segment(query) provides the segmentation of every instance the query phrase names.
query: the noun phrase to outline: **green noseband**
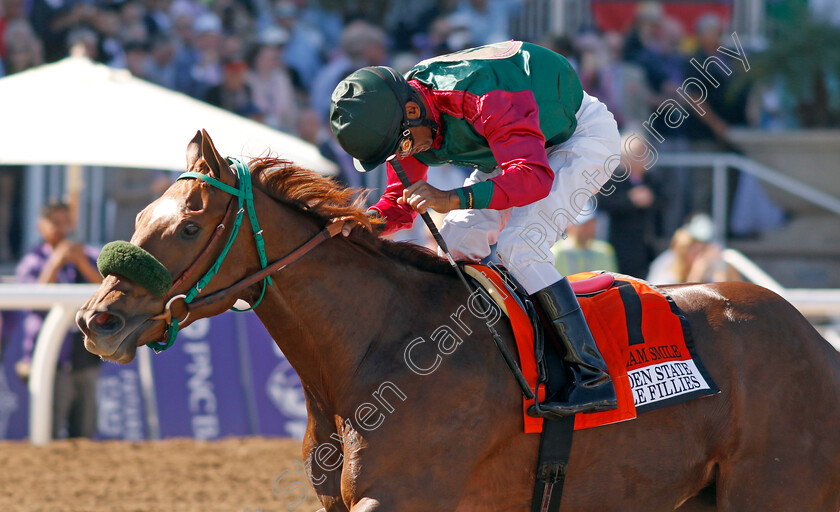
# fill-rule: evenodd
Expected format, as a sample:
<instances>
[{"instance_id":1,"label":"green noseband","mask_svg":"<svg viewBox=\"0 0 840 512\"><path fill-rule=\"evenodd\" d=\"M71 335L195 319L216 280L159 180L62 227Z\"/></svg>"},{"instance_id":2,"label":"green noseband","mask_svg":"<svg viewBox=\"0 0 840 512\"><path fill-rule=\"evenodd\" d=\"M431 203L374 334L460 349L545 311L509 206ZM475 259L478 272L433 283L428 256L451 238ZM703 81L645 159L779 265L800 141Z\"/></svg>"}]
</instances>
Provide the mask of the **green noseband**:
<instances>
[{"instance_id":1,"label":"green noseband","mask_svg":"<svg viewBox=\"0 0 840 512\"><path fill-rule=\"evenodd\" d=\"M157 259L144 249L127 241L113 241L104 246L97 260L97 266L100 273L103 277L112 274L124 277L138 284L154 296L159 297L163 296L172 286L172 279L170 273Z\"/></svg>"}]
</instances>

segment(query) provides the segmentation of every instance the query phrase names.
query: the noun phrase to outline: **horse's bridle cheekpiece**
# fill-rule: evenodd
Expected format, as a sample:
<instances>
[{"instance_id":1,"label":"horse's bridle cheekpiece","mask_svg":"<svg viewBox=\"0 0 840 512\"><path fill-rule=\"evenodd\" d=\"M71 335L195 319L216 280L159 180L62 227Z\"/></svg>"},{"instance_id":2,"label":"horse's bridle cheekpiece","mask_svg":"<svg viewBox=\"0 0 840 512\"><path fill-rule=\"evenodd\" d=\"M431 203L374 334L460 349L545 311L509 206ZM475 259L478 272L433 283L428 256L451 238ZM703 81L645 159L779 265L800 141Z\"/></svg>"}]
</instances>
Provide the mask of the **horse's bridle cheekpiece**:
<instances>
[{"instance_id":1,"label":"horse's bridle cheekpiece","mask_svg":"<svg viewBox=\"0 0 840 512\"><path fill-rule=\"evenodd\" d=\"M199 179L232 195L222 222L217 227L207 244L192 263L174 282L163 264L147 251L126 241L115 241L104 246L97 261L100 273L104 276L111 274L124 277L133 281L155 296L163 296L166 300L163 312L149 319L154 320L164 320L168 325L165 343L153 342L148 344L157 354L173 345L179 330L179 324L186 321L192 311L220 302L261 281L262 291L256 302L247 309L230 308L238 312L250 311L259 305L265 295L266 287L272 284L270 275L296 260L322 242L336 235L341 229L341 223L331 223L308 241L279 260L268 265L265 252L264 241L254 208L253 193L250 170L246 164L235 158L228 158L227 162L237 173L237 187L230 186L208 175L196 172L184 172L177 179ZM262 270L243 279L226 288L195 300L198 295L218 272L237 235L246 210L253 230L256 247ZM202 277L185 292L179 292L200 262L209 254L230 222L235 211L235 216L227 241L213 264ZM171 314L171 305L178 300L183 300L186 306L193 305L191 310L188 306L186 316L180 320ZM238 210L233 210L234 198L238 198Z\"/></svg>"}]
</instances>

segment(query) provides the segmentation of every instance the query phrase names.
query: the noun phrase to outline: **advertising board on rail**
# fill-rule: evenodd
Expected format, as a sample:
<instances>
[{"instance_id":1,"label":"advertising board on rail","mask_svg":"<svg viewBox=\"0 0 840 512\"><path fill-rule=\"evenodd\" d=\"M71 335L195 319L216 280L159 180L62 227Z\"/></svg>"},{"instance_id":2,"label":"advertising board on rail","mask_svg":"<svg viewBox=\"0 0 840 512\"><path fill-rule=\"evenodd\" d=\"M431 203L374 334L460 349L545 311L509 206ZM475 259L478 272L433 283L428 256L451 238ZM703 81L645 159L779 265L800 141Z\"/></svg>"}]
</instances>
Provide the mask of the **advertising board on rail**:
<instances>
[{"instance_id":1,"label":"advertising board on rail","mask_svg":"<svg viewBox=\"0 0 840 512\"><path fill-rule=\"evenodd\" d=\"M212 318L198 320L180 332L175 344L168 351L152 356L153 398L148 404L144 399L137 359L127 366L108 362L102 363L97 393L98 415L97 439L143 440L150 436L148 413L156 414L161 437L190 437L207 440L230 436L258 435L302 438L306 426L306 410L302 387L296 373L253 313L238 314L229 312ZM22 356L19 330L7 324L0 368L0 439L25 439L28 433L28 393L25 383L17 377L13 366Z\"/></svg>"}]
</instances>

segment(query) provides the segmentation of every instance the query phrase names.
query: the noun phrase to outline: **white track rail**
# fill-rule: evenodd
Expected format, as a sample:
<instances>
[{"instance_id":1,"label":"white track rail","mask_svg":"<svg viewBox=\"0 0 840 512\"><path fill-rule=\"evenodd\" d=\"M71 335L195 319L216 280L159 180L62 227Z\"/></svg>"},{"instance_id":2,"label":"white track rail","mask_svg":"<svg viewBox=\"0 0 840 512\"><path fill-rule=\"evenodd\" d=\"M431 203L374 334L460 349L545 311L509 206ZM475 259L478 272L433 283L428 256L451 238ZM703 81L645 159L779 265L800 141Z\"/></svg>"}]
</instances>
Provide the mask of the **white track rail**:
<instances>
[{"instance_id":1,"label":"white track rail","mask_svg":"<svg viewBox=\"0 0 840 512\"><path fill-rule=\"evenodd\" d=\"M44 445L51 441L52 429L52 405L55 374L58 358L62 343L69 329L74 325L76 311L97 291L98 285L90 284L0 284L0 310L49 310L37 339L33 355L31 372L28 383L30 398L29 425L29 437L31 444ZM139 350L137 353L141 382L144 388L152 389L144 382L150 374L151 364L147 350Z\"/></svg>"}]
</instances>

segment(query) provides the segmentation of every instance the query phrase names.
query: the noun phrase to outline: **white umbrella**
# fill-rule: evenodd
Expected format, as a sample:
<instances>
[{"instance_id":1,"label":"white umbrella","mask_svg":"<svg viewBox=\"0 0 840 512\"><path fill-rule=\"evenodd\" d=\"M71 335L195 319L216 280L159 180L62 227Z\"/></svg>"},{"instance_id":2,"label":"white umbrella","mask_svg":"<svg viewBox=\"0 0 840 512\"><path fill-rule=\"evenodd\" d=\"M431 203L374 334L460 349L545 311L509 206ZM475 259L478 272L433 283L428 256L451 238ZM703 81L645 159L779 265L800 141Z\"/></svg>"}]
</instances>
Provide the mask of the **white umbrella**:
<instances>
[{"instance_id":1,"label":"white umbrella","mask_svg":"<svg viewBox=\"0 0 840 512\"><path fill-rule=\"evenodd\" d=\"M314 146L297 138L170 90L133 77L129 72L94 63L85 57L71 56L56 63L41 66L0 80L0 165L56 164L177 170L185 169L185 148L198 129L206 128L223 156L246 157L262 156L269 151L298 165L327 174L336 173L335 165L322 157Z\"/></svg>"}]
</instances>

